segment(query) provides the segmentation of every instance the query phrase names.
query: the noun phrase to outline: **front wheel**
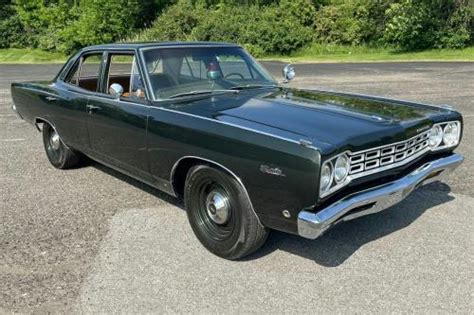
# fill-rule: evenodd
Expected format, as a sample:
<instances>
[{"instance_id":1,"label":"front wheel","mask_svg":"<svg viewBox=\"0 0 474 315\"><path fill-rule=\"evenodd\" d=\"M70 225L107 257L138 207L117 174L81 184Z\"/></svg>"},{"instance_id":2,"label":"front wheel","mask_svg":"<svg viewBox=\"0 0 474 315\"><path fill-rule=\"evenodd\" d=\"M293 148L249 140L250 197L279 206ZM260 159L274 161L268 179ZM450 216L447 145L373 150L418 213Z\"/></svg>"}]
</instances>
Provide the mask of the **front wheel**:
<instances>
[{"instance_id":1,"label":"front wheel","mask_svg":"<svg viewBox=\"0 0 474 315\"><path fill-rule=\"evenodd\" d=\"M70 168L78 164L79 160L79 154L73 151L64 144L57 131L53 127L46 123L44 123L42 128L43 140L44 145L45 149L48 159L53 166L59 169L65 169Z\"/></svg>"},{"instance_id":2,"label":"front wheel","mask_svg":"<svg viewBox=\"0 0 474 315\"><path fill-rule=\"evenodd\" d=\"M248 255L260 248L266 240L269 232L267 228L262 226L252 208L250 201L241 184L235 179L226 173L206 165L194 166L187 175L184 197L189 221L195 234L204 247L218 256L228 259L238 259Z\"/></svg>"}]
</instances>

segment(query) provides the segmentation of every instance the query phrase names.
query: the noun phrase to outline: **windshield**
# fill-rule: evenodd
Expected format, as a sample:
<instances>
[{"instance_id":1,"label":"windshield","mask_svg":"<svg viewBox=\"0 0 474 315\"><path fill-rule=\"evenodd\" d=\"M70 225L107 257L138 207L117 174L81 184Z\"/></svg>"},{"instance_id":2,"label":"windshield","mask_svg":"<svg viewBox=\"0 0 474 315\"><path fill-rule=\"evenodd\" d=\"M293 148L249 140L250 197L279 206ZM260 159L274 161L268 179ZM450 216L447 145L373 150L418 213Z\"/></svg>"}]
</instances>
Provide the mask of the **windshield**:
<instances>
[{"instance_id":1,"label":"windshield","mask_svg":"<svg viewBox=\"0 0 474 315\"><path fill-rule=\"evenodd\" d=\"M222 92L227 90L264 87L277 84L270 74L255 60L240 47L192 47L190 48L160 48L148 49L143 51L147 74L151 84L153 94L155 99L166 99L185 96L200 95L205 93Z\"/></svg>"}]
</instances>

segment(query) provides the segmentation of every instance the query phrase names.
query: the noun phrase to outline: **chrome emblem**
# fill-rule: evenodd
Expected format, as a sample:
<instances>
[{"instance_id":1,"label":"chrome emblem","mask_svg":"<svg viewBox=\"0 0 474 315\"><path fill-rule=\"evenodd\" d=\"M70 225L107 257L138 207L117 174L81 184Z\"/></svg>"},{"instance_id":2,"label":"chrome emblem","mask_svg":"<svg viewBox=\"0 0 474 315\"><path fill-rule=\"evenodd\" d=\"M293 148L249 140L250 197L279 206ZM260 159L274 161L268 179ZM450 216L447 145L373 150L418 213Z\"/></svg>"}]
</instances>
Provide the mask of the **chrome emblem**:
<instances>
[{"instance_id":1,"label":"chrome emblem","mask_svg":"<svg viewBox=\"0 0 474 315\"><path fill-rule=\"evenodd\" d=\"M260 167L260 171L264 173L272 175L285 177L286 176L280 168L276 167L271 167L267 165L261 165Z\"/></svg>"}]
</instances>

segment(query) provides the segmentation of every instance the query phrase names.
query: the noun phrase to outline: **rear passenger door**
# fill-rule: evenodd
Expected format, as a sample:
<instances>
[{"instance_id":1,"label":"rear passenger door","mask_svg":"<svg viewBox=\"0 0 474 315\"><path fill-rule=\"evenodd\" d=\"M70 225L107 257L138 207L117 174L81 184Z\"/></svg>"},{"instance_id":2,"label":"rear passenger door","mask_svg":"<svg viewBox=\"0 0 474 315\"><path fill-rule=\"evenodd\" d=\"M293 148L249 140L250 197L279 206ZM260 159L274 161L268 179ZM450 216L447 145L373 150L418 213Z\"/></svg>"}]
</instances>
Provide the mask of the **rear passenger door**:
<instances>
[{"instance_id":1,"label":"rear passenger door","mask_svg":"<svg viewBox=\"0 0 474 315\"><path fill-rule=\"evenodd\" d=\"M108 52L105 57L106 63L104 68L100 93L89 97L88 107L88 121L87 125L89 133L90 145L96 156L102 161L145 179L149 175L146 148L146 129L149 110L148 102L145 95L145 90L134 52ZM121 98L115 98L107 92L112 84L118 84L124 89Z\"/></svg>"},{"instance_id":2,"label":"rear passenger door","mask_svg":"<svg viewBox=\"0 0 474 315\"><path fill-rule=\"evenodd\" d=\"M57 107L56 116L51 118L64 141L76 149L87 152L90 146L87 128L87 114L86 107L88 103L88 97L98 92L103 56L103 51L95 51L91 52L86 52L77 59L69 70L54 84L59 96L46 99L48 102Z\"/></svg>"}]
</instances>

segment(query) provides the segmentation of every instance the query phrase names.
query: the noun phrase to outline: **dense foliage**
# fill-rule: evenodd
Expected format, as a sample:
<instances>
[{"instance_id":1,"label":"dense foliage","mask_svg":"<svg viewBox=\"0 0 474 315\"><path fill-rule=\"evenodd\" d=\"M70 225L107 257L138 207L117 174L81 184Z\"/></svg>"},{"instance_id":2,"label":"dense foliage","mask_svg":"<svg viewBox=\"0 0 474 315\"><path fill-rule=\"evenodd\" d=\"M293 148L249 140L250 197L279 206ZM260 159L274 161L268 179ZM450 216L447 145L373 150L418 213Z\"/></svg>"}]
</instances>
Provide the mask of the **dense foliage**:
<instances>
[{"instance_id":1,"label":"dense foliage","mask_svg":"<svg viewBox=\"0 0 474 315\"><path fill-rule=\"evenodd\" d=\"M405 51L432 48L461 48L473 44L474 34L474 9L469 0L271 0L67 0L0 0L0 48L11 47L28 47L68 53L84 46L95 44L125 40L194 40L238 42L257 55L268 54L287 54L313 43L324 44L383 46L388 45Z\"/></svg>"}]
</instances>

